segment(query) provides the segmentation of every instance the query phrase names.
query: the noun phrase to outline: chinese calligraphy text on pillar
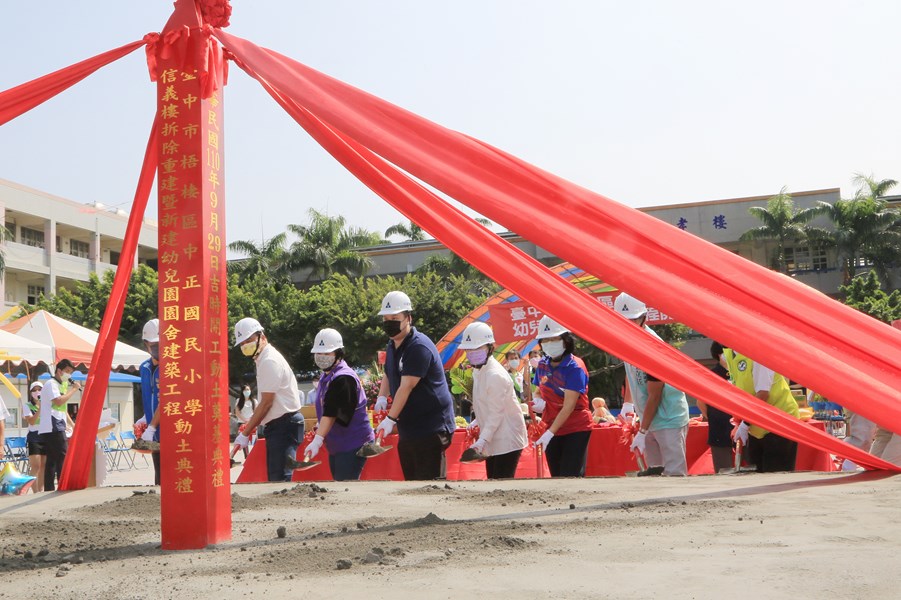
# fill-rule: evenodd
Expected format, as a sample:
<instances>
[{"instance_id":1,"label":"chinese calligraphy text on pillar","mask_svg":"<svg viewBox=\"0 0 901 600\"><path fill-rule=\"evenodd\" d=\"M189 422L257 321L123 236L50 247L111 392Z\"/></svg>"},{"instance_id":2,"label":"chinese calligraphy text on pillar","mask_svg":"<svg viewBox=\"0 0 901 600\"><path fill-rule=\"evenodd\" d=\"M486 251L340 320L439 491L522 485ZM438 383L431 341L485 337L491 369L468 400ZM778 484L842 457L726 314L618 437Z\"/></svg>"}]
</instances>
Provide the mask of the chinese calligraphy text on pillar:
<instances>
[{"instance_id":1,"label":"chinese calligraphy text on pillar","mask_svg":"<svg viewBox=\"0 0 901 600\"><path fill-rule=\"evenodd\" d=\"M215 91L210 98L202 99L198 73L163 67L158 80L158 108L160 116L159 205L159 271L161 458L161 520L163 549L201 548L231 538L231 516L228 444L227 339L224 209L222 90Z\"/></svg>"}]
</instances>

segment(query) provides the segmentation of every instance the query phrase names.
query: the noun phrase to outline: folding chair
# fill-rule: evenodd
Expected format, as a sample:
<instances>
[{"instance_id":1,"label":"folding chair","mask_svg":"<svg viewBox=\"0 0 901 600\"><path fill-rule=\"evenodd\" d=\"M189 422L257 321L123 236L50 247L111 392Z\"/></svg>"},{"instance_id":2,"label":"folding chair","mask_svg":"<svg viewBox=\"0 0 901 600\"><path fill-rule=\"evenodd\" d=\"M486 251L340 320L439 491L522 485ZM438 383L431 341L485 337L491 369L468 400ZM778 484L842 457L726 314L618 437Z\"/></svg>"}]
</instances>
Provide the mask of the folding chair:
<instances>
[{"instance_id":1,"label":"folding chair","mask_svg":"<svg viewBox=\"0 0 901 600\"><path fill-rule=\"evenodd\" d=\"M144 468L149 468L150 464L147 459L146 454L135 452L132 448L133 443L136 441L136 437L132 431L122 431L119 435L121 441L122 447L127 448L128 452L125 457L130 458L131 466L134 468L138 468L136 462L137 457L141 457L144 462Z\"/></svg>"},{"instance_id":2,"label":"folding chair","mask_svg":"<svg viewBox=\"0 0 901 600\"><path fill-rule=\"evenodd\" d=\"M823 419L826 423L828 432L836 437L843 438L846 436L846 426L843 407L837 403L826 401L824 404L824 410L825 414Z\"/></svg>"},{"instance_id":3,"label":"folding chair","mask_svg":"<svg viewBox=\"0 0 901 600\"><path fill-rule=\"evenodd\" d=\"M27 445L26 437L6 437L7 458L14 462L14 466L23 474L27 474L29 467Z\"/></svg>"},{"instance_id":4,"label":"folding chair","mask_svg":"<svg viewBox=\"0 0 901 600\"><path fill-rule=\"evenodd\" d=\"M107 461L108 467L110 470L115 469L119 470L119 465L123 452L127 453L129 449L120 447L120 443L114 433L110 432L108 436L100 441L101 447L103 448Z\"/></svg>"}]
</instances>

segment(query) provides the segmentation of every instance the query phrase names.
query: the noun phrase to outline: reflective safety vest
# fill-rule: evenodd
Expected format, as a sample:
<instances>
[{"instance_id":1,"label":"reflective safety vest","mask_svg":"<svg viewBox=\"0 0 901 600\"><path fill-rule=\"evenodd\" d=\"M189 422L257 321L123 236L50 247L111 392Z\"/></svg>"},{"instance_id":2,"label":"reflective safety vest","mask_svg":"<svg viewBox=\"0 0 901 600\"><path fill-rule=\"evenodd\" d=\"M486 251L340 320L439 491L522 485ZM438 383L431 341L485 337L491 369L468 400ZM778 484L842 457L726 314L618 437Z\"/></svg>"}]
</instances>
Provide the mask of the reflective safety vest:
<instances>
[{"instance_id":1,"label":"reflective safety vest","mask_svg":"<svg viewBox=\"0 0 901 600\"><path fill-rule=\"evenodd\" d=\"M756 396L753 375L754 361L747 357L730 349L726 348L723 353L727 363L731 379L737 387L751 394ZM768 404L797 418L799 417L799 409L796 401L792 395L786 377L774 372L774 379L769 391ZM770 432L758 426L749 424L749 434L758 439L761 439Z\"/></svg>"}]
</instances>

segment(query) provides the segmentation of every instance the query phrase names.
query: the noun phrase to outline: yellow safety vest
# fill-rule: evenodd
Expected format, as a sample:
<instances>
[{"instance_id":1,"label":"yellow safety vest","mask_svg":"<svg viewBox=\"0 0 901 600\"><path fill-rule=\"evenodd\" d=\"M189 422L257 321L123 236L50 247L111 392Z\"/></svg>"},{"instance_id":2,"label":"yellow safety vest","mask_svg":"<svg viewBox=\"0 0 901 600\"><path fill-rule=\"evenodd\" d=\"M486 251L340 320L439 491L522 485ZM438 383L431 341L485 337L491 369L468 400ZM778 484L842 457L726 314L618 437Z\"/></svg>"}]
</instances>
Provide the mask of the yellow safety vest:
<instances>
[{"instance_id":1,"label":"yellow safety vest","mask_svg":"<svg viewBox=\"0 0 901 600\"><path fill-rule=\"evenodd\" d=\"M753 373L754 361L749 358L730 349L726 348L724 354L732 381L736 386L752 395L757 395L754 388ZM768 403L776 408L799 419L799 410L797 402L792 395L787 379L776 372L769 392ZM758 439L761 439L770 432L756 425L750 425L748 433Z\"/></svg>"}]
</instances>

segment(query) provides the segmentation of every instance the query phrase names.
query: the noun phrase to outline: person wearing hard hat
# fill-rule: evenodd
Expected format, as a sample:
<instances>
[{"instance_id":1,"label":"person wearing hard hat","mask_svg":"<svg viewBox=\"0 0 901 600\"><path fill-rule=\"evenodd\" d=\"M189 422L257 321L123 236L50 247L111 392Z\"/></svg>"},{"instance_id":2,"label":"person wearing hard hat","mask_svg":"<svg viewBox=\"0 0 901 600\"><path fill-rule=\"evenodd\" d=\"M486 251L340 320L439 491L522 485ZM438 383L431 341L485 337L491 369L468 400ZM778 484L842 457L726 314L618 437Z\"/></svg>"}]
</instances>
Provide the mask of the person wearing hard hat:
<instances>
[{"instance_id":1,"label":"person wearing hard hat","mask_svg":"<svg viewBox=\"0 0 901 600\"><path fill-rule=\"evenodd\" d=\"M631 449L644 455L648 468L642 475L687 476L686 443L689 419L688 404L684 393L633 365L624 362L628 395L639 418L640 429L633 439ZM650 335L661 339L646 323L647 308L644 303L625 293L621 293L614 302L614 310Z\"/></svg>"},{"instance_id":2,"label":"person wearing hard hat","mask_svg":"<svg viewBox=\"0 0 901 600\"><path fill-rule=\"evenodd\" d=\"M373 430L367 412L367 399L358 375L344 360L344 344L341 334L334 329L326 328L317 333L311 351L316 365L322 372L315 401L315 406L318 424L315 437L304 450L306 461L315 458L323 445L327 447L329 467L334 481L358 480L367 459L356 455L362 446L374 440Z\"/></svg>"},{"instance_id":3,"label":"person wearing hard hat","mask_svg":"<svg viewBox=\"0 0 901 600\"><path fill-rule=\"evenodd\" d=\"M495 340L491 327L485 322L473 322L464 329L459 349L466 351L467 358L473 368L473 405L479 428L479 438L470 448L487 457L485 461L487 479L501 479L514 478L521 454L528 441L524 419L514 388L514 383L507 371L493 356Z\"/></svg>"},{"instance_id":4,"label":"person wearing hard hat","mask_svg":"<svg viewBox=\"0 0 901 600\"><path fill-rule=\"evenodd\" d=\"M539 396L533 400L534 411L542 413L542 421L548 424L547 429L535 443L536 447L541 446L544 451L552 477L583 477L585 473L588 446L592 428L592 419L588 396L588 373L583 361L573 354L575 341L570 331L545 314L539 321L536 338L545 356L539 362L532 381L539 388Z\"/></svg>"},{"instance_id":5,"label":"person wearing hard hat","mask_svg":"<svg viewBox=\"0 0 901 600\"><path fill-rule=\"evenodd\" d=\"M732 381L737 387L797 419L800 415L798 405L791 392L788 382L785 377L741 354L729 348L724 348L723 353ZM755 465L758 472L794 471L797 449L797 442L780 436L755 425L743 421L736 427L733 437L734 442L740 440L747 449L748 462Z\"/></svg>"},{"instance_id":6,"label":"person wearing hard hat","mask_svg":"<svg viewBox=\"0 0 901 600\"><path fill-rule=\"evenodd\" d=\"M151 449L151 454L154 467L154 480L156 485L160 485L160 475L159 424L160 420L159 403L159 320L155 318L148 321L144 326L142 332L142 338L145 348L151 356L140 365L139 371L141 380L142 401L145 415L139 420L137 424L146 423L147 427L142 434L140 443L136 442L138 449L145 447Z\"/></svg>"},{"instance_id":7,"label":"person wearing hard hat","mask_svg":"<svg viewBox=\"0 0 901 600\"><path fill-rule=\"evenodd\" d=\"M385 376L382 380L376 410L384 410L387 405L387 396L392 396L394 402L387 408L388 413L376 430L382 435L391 435L396 425L398 432L397 450L405 480L424 480L443 479L446 474L445 450L449 447L456 427L454 419L453 399L447 384L442 362L434 343L412 325L412 303L405 292L391 291L384 297L379 314L383 318L382 327L389 340L386 353Z\"/></svg>"},{"instance_id":8,"label":"person wearing hard hat","mask_svg":"<svg viewBox=\"0 0 901 600\"><path fill-rule=\"evenodd\" d=\"M257 406L242 432L236 436L234 443L243 448L247 447L250 440L249 436L260 425L264 425L268 481L290 481L296 460L296 451L304 436L304 418L300 411L301 405L296 378L286 359L268 342L262 326L256 319L247 317L238 321L234 326L235 344L243 355L256 361Z\"/></svg>"}]
</instances>

